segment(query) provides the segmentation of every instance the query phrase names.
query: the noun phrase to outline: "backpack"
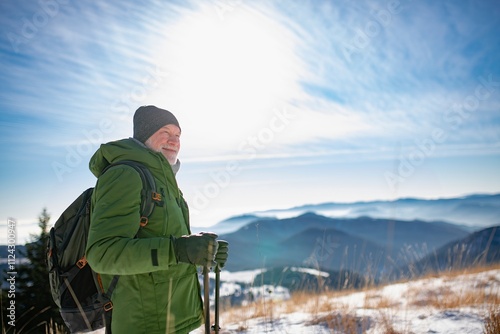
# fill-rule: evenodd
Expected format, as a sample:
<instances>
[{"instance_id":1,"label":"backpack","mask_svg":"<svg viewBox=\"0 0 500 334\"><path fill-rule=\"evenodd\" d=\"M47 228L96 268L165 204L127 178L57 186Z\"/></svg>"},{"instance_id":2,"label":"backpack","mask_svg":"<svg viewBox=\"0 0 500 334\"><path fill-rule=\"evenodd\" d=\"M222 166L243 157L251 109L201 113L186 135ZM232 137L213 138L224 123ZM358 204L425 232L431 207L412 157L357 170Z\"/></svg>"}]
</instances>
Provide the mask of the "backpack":
<instances>
[{"instance_id":1,"label":"backpack","mask_svg":"<svg viewBox=\"0 0 500 334\"><path fill-rule=\"evenodd\" d=\"M57 306L64 321L71 333L92 331L104 327L109 331L113 306L111 300L111 296L120 276L114 276L107 291L103 288L100 276L89 266L85 258L85 252L90 224L91 212L91 196L94 188L89 188L82 193L72 204L67 207L50 231L47 249L47 265L52 297ZM134 161L124 160L110 165L102 172L104 173L111 167L124 164L132 167L138 172L142 180L143 187L141 194L140 221L138 225L138 230L147 224L148 219L156 205L162 205L160 194L155 191L156 187L154 179L150 171L143 165Z\"/></svg>"}]
</instances>

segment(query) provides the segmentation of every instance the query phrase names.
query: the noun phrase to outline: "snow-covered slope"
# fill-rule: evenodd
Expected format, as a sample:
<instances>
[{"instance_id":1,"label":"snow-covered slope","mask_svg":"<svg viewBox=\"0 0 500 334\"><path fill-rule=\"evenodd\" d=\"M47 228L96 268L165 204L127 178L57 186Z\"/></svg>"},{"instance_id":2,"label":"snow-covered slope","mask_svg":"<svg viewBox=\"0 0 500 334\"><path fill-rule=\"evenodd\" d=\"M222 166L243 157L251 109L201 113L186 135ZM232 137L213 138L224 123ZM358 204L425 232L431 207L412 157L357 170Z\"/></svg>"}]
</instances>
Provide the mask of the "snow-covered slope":
<instances>
[{"instance_id":1,"label":"snow-covered slope","mask_svg":"<svg viewBox=\"0 0 500 334\"><path fill-rule=\"evenodd\" d=\"M395 333L406 334L434 333L449 334L480 334L485 332L485 320L492 308L500 313L500 268L481 272L457 275L443 275L407 282L403 282L365 291L346 293L327 293L320 295L309 295L299 298L295 296L289 300L281 301L263 299L259 302L244 307L224 309L220 315L221 333L356 333L379 334ZM203 327L194 333L203 333Z\"/></svg>"}]
</instances>

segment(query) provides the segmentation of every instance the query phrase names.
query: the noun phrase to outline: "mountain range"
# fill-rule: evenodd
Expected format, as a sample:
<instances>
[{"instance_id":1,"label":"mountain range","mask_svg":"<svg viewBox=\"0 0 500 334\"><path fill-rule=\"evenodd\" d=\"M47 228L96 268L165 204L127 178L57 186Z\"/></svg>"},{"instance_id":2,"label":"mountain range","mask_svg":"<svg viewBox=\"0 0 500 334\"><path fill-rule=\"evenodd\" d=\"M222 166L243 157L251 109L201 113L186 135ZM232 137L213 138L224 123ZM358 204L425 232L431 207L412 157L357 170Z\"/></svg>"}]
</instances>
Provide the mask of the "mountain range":
<instances>
[{"instance_id":1,"label":"mountain range","mask_svg":"<svg viewBox=\"0 0 500 334\"><path fill-rule=\"evenodd\" d=\"M374 274L390 270L407 261L419 259L449 242L465 238L470 233L458 226L441 222L407 221L379 219L369 217L349 218L331 218L311 213L307 213L296 217L281 219L273 218L257 219L231 233L218 236L231 244L231 260L227 263L228 270L238 271L264 267L305 265L328 270L338 270L342 269L365 272L370 269Z\"/></svg>"},{"instance_id":2,"label":"mountain range","mask_svg":"<svg viewBox=\"0 0 500 334\"><path fill-rule=\"evenodd\" d=\"M272 210L233 217L213 226L213 230L230 243L230 258L226 266L230 272L260 268L283 268L289 266L303 266L330 271L349 271L379 280L411 275L419 275L428 270L440 270L460 266L471 266L481 263L500 262L500 231L495 226L500 224L500 195L475 195L459 198L434 200L404 199L393 201L360 202L348 204L331 203L301 206L285 210ZM339 218L339 210L343 210L344 216Z\"/></svg>"},{"instance_id":3,"label":"mountain range","mask_svg":"<svg viewBox=\"0 0 500 334\"><path fill-rule=\"evenodd\" d=\"M241 227L257 219L270 218L289 218L298 216L307 212L313 212L319 215L334 218L355 218L365 216L398 220L415 220L448 222L460 226L464 229L472 232L488 227L500 224L500 194L476 194L467 196L452 198L430 199L404 198L391 201L370 201L346 203L335 203L335 202L305 205L283 209L277 209L248 213L226 219L211 227L216 233L227 233L235 231ZM198 227L193 230L202 230Z\"/></svg>"}]
</instances>

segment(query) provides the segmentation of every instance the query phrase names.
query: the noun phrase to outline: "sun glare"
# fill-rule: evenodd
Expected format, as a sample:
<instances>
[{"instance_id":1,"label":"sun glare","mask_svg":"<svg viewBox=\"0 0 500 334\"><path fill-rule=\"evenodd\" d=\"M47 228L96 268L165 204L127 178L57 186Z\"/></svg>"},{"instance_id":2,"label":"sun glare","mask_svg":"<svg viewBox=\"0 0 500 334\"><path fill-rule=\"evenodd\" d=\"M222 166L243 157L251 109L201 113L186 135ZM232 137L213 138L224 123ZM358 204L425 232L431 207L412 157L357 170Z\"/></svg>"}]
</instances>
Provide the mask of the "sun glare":
<instances>
[{"instance_id":1,"label":"sun glare","mask_svg":"<svg viewBox=\"0 0 500 334\"><path fill-rule=\"evenodd\" d=\"M178 34L177 48L171 51L175 74L179 84L189 87L202 97L209 99L223 95L227 102L243 98L248 99L249 94L261 97L282 93L288 81L284 75L294 67L293 43L285 32L274 22L253 11L236 9L222 20L212 9L201 10L197 15L189 17L173 31Z\"/></svg>"},{"instance_id":2,"label":"sun glare","mask_svg":"<svg viewBox=\"0 0 500 334\"><path fill-rule=\"evenodd\" d=\"M244 4L238 4L221 16L213 4L197 4L196 8L183 12L177 21L166 26L164 36L154 46L155 62L167 76L159 89L152 93L148 100L171 109L178 115L183 129L181 156L190 160L225 159L243 154L239 147L250 137L267 133L266 144L259 146L259 157L269 157L286 153L288 147L291 151L306 138L312 141L342 137L370 130L370 126L340 103L308 94L301 85L313 77L303 57L308 47L307 40L290 27L290 21L270 7L250 7ZM286 123L286 129L280 128L279 133L269 133L267 128L279 112L294 112L294 121ZM305 154L294 150L295 155Z\"/></svg>"},{"instance_id":3,"label":"sun glare","mask_svg":"<svg viewBox=\"0 0 500 334\"><path fill-rule=\"evenodd\" d=\"M156 62L166 67L168 74L167 91L160 92L169 105L175 105L175 109L185 113L184 122L188 122L191 131L196 131L197 140L207 134L207 146L221 147L221 141L237 141L243 138L242 128L251 132L265 124L273 114L273 110L281 107L297 94L300 71L300 63L294 52L294 36L277 22L254 10L246 7L243 4L222 16L211 6L201 6L196 12L185 15L176 25L169 27L167 37L171 42L161 53L161 59ZM207 129L207 124L224 125L224 136L220 139L209 135L214 129ZM185 137L183 145L189 145L189 139ZM234 150L238 147L228 147L228 151Z\"/></svg>"}]
</instances>

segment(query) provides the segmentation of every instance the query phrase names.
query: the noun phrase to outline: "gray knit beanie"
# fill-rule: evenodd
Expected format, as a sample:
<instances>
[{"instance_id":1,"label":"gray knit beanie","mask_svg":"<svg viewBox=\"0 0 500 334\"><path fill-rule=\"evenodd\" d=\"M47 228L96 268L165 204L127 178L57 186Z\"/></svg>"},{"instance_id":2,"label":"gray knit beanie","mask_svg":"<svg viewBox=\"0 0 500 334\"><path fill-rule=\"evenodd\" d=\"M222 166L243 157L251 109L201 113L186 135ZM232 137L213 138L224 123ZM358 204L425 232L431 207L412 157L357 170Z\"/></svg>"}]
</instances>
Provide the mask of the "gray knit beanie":
<instances>
[{"instance_id":1,"label":"gray knit beanie","mask_svg":"<svg viewBox=\"0 0 500 334\"><path fill-rule=\"evenodd\" d=\"M142 106L137 109L134 115L133 122L133 138L134 138L144 143L146 142L148 138L161 128L166 125L170 124L174 124L180 128L179 124L175 116L170 112L166 110L158 108L155 106L149 105L151 106Z\"/></svg>"}]
</instances>

